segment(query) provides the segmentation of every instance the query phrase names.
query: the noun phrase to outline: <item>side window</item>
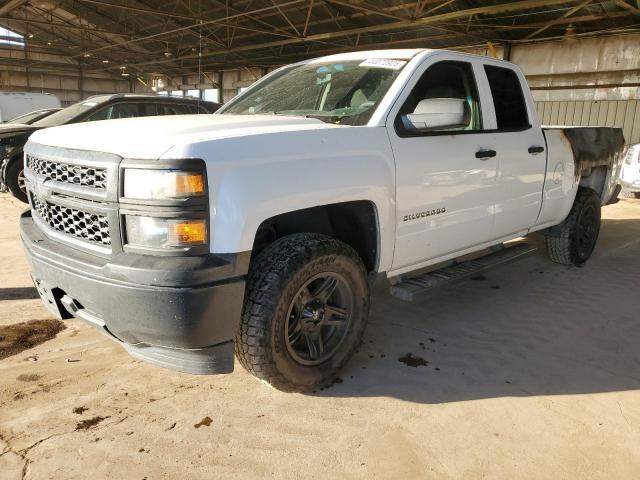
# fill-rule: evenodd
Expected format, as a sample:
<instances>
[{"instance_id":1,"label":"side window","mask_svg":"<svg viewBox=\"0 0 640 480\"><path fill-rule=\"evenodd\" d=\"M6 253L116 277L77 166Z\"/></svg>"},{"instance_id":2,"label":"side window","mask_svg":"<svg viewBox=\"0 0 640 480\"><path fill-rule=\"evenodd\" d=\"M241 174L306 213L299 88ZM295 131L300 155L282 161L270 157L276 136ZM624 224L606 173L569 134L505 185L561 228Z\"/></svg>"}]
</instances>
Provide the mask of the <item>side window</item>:
<instances>
[{"instance_id":1,"label":"side window","mask_svg":"<svg viewBox=\"0 0 640 480\"><path fill-rule=\"evenodd\" d=\"M187 113L183 105L175 104L158 104L158 115L179 115Z\"/></svg>"},{"instance_id":2,"label":"side window","mask_svg":"<svg viewBox=\"0 0 640 480\"><path fill-rule=\"evenodd\" d=\"M109 106L100 109L86 118L84 121L91 121L106 120L110 118L110 114L113 107L114 106Z\"/></svg>"},{"instance_id":3,"label":"side window","mask_svg":"<svg viewBox=\"0 0 640 480\"><path fill-rule=\"evenodd\" d=\"M485 65L485 69L494 103L497 122L497 126L499 130L522 130L530 127L530 123L528 118L526 104L519 79L515 71L507 68Z\"/></svg>"},{"instance_id":4,"label":"side window","mask_svg":"<svg viewBox=\"0 0 640 480\"><path fill-rule=\"evenodd\" d=\"M158 103L156 106L157 112L156 110L156 115L161 116L171 114L171 112L168 112L166 107L168 107L166 105Z\"/></svg>"},{"instance_id":5,"label":"side window","mask_svg":"<svg viewBox=\"0 0 640 480\"><path fill-rule=\"evenodd\" d=\"M441 132L464 131L475 131L482 130L482 121L479 97L471 63L454 61L443 61L434 64L427 69L415 86L402 107L396 120L396 129L399 135L404 136L431 134Z\"/></svg>"},{"instance_id":6,"label":"side window","mask_svg":"<svg viewBox=\"0 0 640 480\"><path fill-rule=\"evenodd\" d=\"M158 106L156 103L152 102L147 102L141 105L144 109L144 116L154 116L158 115Z\"/></svg>"},{"instance_id":7,"label":"side window","mask_svg":"<svg viewBox=\"0 0 640 480\"><path fill-rule=\"evenodd\" d=\"M141 116L142 105L138 103L119 103L114 105L111 114L110 119L119 119L126 118L137 117Z\"/></svg>"}]
</instances>

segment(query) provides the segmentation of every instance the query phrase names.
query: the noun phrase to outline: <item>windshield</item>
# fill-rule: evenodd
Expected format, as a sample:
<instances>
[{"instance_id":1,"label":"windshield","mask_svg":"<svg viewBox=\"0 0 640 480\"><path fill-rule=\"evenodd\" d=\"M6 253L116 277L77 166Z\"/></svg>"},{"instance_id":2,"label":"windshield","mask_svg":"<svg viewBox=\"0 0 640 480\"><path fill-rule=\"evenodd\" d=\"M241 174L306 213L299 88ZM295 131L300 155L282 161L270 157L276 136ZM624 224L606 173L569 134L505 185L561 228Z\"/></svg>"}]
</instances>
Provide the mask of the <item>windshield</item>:
<instances>
[{"instance_id":1,"label":"windshield","mask_svg":"<svg viewBox=\"0 0 640 480\"><path fill-rule=\"evenodd\" d=\"M36 121L32 125L39 127L51 127L61 125L70 122L83 113L91 109L97 105L108 100L111 96L106 95L91 98L77 103L56 112L43 119Z\"/></svg>"},{"instance_id":2,"label":"windshield","mask_svg":"<svg viewBox=\"0 0 640 480\"><path fill-rule=\"evenodd\" d=\"M269 114L317 118L328 123L352 125L365 125L406 62L402 60L386 59L370 59L332 63L313 63L295 66L285 70L257 86L246 94L229 104L221 113L228 114Z\"/></svg>"}]
</instances>

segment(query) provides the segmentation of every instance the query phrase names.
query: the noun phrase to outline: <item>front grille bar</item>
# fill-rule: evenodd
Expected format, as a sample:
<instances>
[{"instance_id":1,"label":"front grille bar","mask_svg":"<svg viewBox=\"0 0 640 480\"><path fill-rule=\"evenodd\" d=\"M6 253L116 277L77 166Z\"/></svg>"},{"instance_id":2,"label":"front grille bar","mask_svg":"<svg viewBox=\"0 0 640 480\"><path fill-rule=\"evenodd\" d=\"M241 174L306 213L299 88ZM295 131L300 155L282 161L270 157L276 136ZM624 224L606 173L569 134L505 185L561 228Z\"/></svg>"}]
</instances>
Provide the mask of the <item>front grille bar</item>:
<instances>
[{"instance_id":1,"label":"front grille bar","mask_svg":"<svg viewBox=\"0 0 640 480\"><path fill-rule=\"evenodd\" d=\"M49 227L57 231L98 245L107 246L111 246L111 240L109 230L109 223L106 216L83 211L73 208L62 206L40 198L31 191L30 195L32 208L40 220L44 222Z\"/></svg>"},{"instance_id":2,"label":"front grille bar","mask_svg":"<svg viewBox=\"0 0 640 480\"><path fill-rule=\"evenodd\" d=\"M46 179L50 179L58 182L71 184L103 190L107 188L107 169L103 168L52 161L39 158L31 155L26 155L26 168L39 175L43 175Z\"/></svg>"}]
</instances>

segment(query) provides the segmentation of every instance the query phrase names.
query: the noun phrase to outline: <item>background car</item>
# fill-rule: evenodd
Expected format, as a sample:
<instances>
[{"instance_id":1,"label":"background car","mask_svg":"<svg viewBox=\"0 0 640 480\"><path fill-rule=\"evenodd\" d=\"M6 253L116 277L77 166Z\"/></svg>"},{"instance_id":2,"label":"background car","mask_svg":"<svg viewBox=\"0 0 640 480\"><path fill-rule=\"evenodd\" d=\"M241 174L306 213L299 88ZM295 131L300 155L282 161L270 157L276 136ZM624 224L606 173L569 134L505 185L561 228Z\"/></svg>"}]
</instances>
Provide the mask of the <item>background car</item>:
<instances>
[{"instance_id":1,"label":"background car","mask_svg":"<svg viewBox=\"0 0 640 480\"><path fill-rule=\"evenodd\" d=\"M27 199L25 190L22 159L23 155L22 149L31 134L39 129L80 122L118 119L134 117L192 114L209 114L215 112L221 105L192 98L168 97L152 95L130 94L111 94L94 96L51 114L34 122L30 125L20 124L5 125L0 130L0 191L9 190L17 198L26 203Z\"/></svg>"},{"instance_id":2,"label":"background car","mask_svg":"<svg viewBox=\"0 0 640 480\"><path fill-rule=\"evenodd\" d=\"M10 120L7 123L0 125L0 129L6 127L16 124L29 125L50 115L62 109L63 108L50 108L46 109L41 109L37 110L21 115Z\"/></svg>"},{"instance_id":3,"label":"background car","mask_svg":"<svg viewBox=\"0 0 640 480\"><path fill-rule=\"evenodd\" d=\"M630 145L623 165L620 181L622 188L622 196L629 198L640 198L640 143Z\"/></svg>"}]
</instances>

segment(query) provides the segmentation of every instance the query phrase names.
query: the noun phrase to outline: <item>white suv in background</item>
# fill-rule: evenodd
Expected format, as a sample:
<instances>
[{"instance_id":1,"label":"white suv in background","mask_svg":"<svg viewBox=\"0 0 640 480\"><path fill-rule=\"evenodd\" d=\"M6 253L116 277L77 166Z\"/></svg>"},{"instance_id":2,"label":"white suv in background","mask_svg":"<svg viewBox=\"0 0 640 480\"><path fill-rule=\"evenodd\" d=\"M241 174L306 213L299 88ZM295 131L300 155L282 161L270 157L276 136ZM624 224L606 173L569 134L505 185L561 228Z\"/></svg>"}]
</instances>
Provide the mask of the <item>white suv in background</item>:
<instances>
[{"instance_id":1,"label":"white suv in background","mask_svg":"<svg viewBox=\"0 0 640 480\"><path fill-rule=\"evenodd\" d=\"M624 197L631 198L640 198L640 143L630 145L624 162L620 182L623 188L622 192Z\"/></svg>"}]
</instances>

